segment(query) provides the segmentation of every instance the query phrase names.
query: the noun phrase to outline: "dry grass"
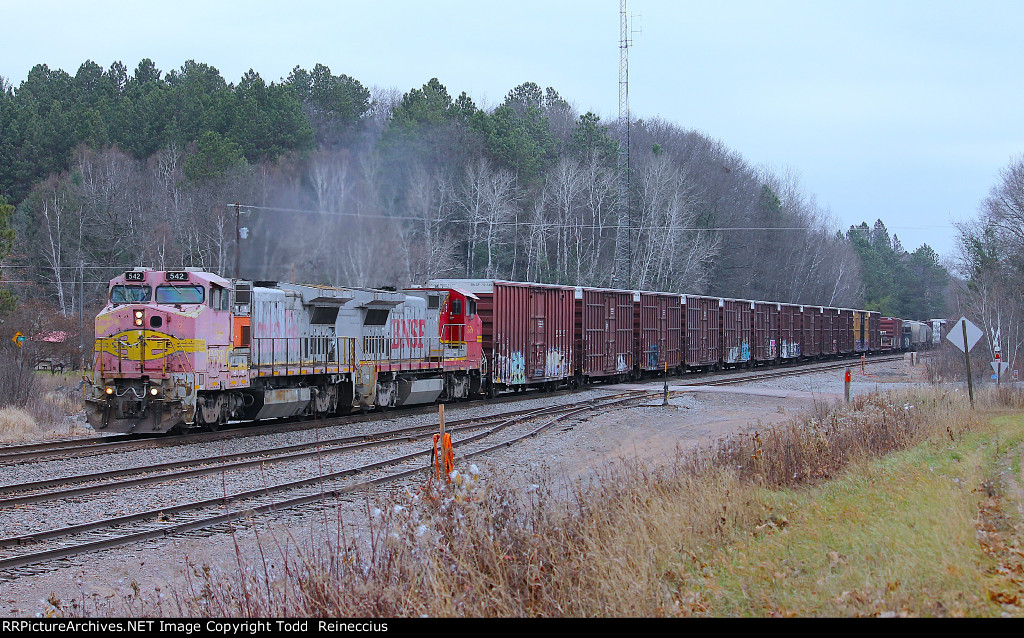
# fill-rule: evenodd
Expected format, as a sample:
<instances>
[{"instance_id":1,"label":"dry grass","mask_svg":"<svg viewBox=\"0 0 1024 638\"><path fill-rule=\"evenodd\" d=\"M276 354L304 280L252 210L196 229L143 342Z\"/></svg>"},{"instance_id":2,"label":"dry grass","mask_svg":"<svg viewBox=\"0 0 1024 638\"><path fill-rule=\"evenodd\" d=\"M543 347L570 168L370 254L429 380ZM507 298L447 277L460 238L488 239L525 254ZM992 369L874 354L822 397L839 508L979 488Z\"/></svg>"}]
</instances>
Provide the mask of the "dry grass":
<instances>
[{"instance_id":1,"label":"dry grass","mask_svg":"<svg viewBox=\"0 0 1024 638\"><path fill-rule=\"evenodd\" d=\"M71 374L52 375L47 372L30 372L30 377L20 383L20 387L30 387L30 392L19 401L0 408L0 443L10 443L70 436L85 436L93 433L78 416L83 412L82 394L78 387L78 377Z\"/></svg>"},{"instance_id":2,"label":"dry grass","mask_svg":"<svg viewBox=\"0 0 1024 638\"><path fill-rule=\"evenodd\" d=\"M1003 451L1024 442L1024 425L989 430L981 412L969 410L964 397L935 390L872 395L847 406L819 407L814 414L747 436L736 436L704 449L679 454L674 463L656 467L623 461L565 499L536 486L523 490L496 477L482 482L472 471L460 475L455 485L390 496L382 505L368 507L366 532L360 537L339 532L331 544L275 561L277 568L242 563L236 573L218 573L197 566L187 589L177 593L175 614L206 616L322 616L347 617L444 616L527 617L855 615L993 615L1002 609L986 591L991 564L976 539L979 504L986 495L974 488L991 483L992 435L1002 436ZM1022 407L1021 392L982 392L978 402L986 410ZM131 600L133 614L142 602Z\"/></svg>"},{"instance_id":3,"label":"dry grass","mask_svg":"<svg viewBox=\"0 0 1024 638\"><path fill-rule=\"evenodd\" d=\"M0 442L19 442L33 439L39 437L39 428L33 416L25 410L11 406L0 408Z\"/></svg>"}]
</instances>

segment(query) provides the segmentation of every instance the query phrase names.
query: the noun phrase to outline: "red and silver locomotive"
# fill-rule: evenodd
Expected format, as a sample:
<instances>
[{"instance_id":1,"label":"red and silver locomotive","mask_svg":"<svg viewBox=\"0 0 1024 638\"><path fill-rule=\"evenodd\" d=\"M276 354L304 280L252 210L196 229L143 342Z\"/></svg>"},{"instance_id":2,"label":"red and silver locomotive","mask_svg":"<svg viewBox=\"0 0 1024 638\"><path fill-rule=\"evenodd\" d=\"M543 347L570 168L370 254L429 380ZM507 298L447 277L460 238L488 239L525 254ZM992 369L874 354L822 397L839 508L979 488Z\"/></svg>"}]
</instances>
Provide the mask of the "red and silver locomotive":
<instances>
[{"instance_id":1,"label":"red and silver locomotive","mask_svg":"<svg viewBox=\"0 0 1024 638\"><path fill-rule=\"evenodd\" d=\"M94 368L91 389L86 388L87 421L98 431L159 433L194 428L215 429L230 419L254 420L302 415L323 415L463 398L479 393L486 366L481 347L481 327L473 295L454 288L440 287L395 291L225 279L197 268L162 272L138 267L110 281L108 304L97 316Z\"/></svg>"}]
</instances>

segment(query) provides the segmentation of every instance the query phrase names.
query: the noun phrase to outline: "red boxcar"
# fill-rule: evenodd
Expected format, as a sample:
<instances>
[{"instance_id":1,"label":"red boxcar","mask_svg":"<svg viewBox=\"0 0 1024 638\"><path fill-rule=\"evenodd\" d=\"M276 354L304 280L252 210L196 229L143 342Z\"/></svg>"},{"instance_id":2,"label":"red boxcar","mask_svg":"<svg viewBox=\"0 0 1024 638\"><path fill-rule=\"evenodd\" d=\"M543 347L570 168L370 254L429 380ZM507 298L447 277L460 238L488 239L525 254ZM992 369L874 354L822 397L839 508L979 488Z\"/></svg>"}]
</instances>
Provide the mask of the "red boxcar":
<instances>
[{"instance_id":1,"label":"red boxcar","mask_svg":"<svg viewBox=\"0 0 1024 638\"><path fill-rule=\"evenodd\" d=\"M778 338L780 359L798 359L801 354L801 329L802 314L799 306L788 304L779 304L779 334Z\"/></svg>"},{"instance_id":2,"label":"red boxcar","mask_svg":"<svg viewBox=\"0 0 1024 638\"><path fill-rule=\"evenodd\" d=\"M880 340L880 321L881 317L880 312L874 311L868 312L868 347L870 352L879 352L881 343Z\"/></svg>"},{"instance_id":3,"label":"red boxcar","mask_svg":"<svg viewBox=\"0 0 1024 638\"><path fill-rule=\"evenodd\" d=\"M482 322L482 343L488 362L489 391L530 386L552 387L567 382L573 376L574 354L575 287L488 280L458 279L431 280L430 285L457 288L477 295L477 310Z\"/></svg>"},{"instance_id":4,"label":"red boxcar","mask_svg":"<svg viewBox=\"0 0 1024 638\"><path fill-rule=\"evenodd\" d=\"M855 352L854 317L854 310L850 309L838 309L838 319L837 354L849 354Z\"/></svg>"},{"instance_id":5,"label":"red boxcar","mask_svg":"<svg viewBox=\"0 0 1024 638\"><path fill-rule=\"evenodd\" d=\"M724 299L721 316L722 321L721 332L721 341L722 363L728 366L737 367L750 363L752 356L754 302L746 300Z\"/></svg>"},{"instance_id":6,"label":"red boxcar","mask_svg":"<svg viewBox=\"0 0 1024 638\"><path fill-rule=\"evenodd\" d=\"M802 316L801 345L802 356L815 358L821 356L823 327L823 308L815 306L800 306Z\"/></svg>"},{"instance_id":7,"label":"red boxcar","mask_svg":"<svg viewBox=\"0 0 1024 638\"><path fill-rule=\"evenodd\" d=\"M779 304L775 302L769 302L755 301L754 306L754 337L753 356L755 361L764 363L776 361L778 356L778 334Z\"/></svg>"},{"instance_id":8,"label":"red boxcar","mask_svg":"<svg viewBox=\"0 0 1024 638\"><path fill-rule=\"evenodd\" d=\"M821 354L824 356L833 356L838 354L839 313L838 309L829 307L822 307L822 321Z\"/></svg>"},{"instance_id":9,"label":"red boxcar","mask_svg":"<svg viewBox=\"0 0 1024 638\"><path fill-rule=\"evenodd\" d=\"M690 368L716 367L721 359L721 353L719 337L720 329L722 298L686 295L685 300L686 334L686 352L685 363Z\"/></svg>"},{"instance_id":10,"label":"red boxcar","mask_svg":"<svg viewBox=\"0 0 1024 638\"><path fill-rule=\"evenodd\" d=\"M629 291L588 288L576 288L575 303L576 375L586 382L593 380L622 380L632 372L634 365L633 350L635 346L634 333L634 293Z\"/></svg>"},{"instance_id":11,"label":"red boxcar","mask_svg":"<svg viewBox=\"0 0 1024 638\"><path fill-rule=\"evenodd\" d=\"M886 351L900 350L903 346L902 339L902 319L893 317L881 317L879 324L879 350Z\"/></svg>"},{"instance_id":12,"label":"red boxcar","mask_svg":"<svg viewBox=\"0 0 1024 638\"><path fill-rule=\"evenodd\" d=\"M634 298L637 308L635 313L636 363L639 372L663 372L666 367L670 370L679 370L682 360L682 325L682 300L680 294L645 292L634 293Z\"/></svg>"}]
</instances>

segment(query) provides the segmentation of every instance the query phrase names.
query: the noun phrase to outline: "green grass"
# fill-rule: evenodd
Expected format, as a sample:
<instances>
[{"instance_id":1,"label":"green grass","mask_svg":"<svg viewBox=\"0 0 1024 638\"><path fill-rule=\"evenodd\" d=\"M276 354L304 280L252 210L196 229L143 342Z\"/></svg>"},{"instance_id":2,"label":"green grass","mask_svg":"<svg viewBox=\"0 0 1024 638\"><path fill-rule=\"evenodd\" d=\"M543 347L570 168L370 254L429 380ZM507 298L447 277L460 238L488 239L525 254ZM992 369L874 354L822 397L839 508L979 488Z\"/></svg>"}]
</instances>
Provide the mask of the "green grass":
<instances>
[{"instance_id":1,"label":"green grass","mask_svg":"<svg viewBox=\"0 0 1024 638\"><path fill-rule=\"evenodd\" d=\"M767 527L764 534L757 530L714 554L700 581L712 593L708 615L748 615L849 616L853 615L974 616L997 615L1005 610L988 597L989 576L994 563L978 542L976 519L996 470L995 427L968 434L958 441L930 442L868 462L857 463L845 476L813 488L792 490L762 490L758 498L789 521L785 528ZM1024 434L1024 418L1018 415L997 417L1002 450L1020 449ZM1013 455L1019 473L1020 453Z\"/></svg>"}]
</instances>

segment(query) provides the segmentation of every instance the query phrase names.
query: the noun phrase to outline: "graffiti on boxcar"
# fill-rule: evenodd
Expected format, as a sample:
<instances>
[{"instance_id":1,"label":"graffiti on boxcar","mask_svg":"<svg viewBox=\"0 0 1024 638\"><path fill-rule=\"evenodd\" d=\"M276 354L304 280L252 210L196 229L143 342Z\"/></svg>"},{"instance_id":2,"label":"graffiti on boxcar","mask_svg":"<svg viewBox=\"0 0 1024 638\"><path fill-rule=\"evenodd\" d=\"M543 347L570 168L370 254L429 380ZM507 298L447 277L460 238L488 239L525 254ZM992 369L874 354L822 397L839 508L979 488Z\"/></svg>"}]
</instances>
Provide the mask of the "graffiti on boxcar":
<instances>
[{"instance_id":1,"label":"graffiti on boxcar","mask_svg":"<svg viewBox=\"0 0 1024 638\"><path fill-rule=\"evenodd\" d=\"M801 350L799 343L792 341L782 340L781 355L782 358L797 358L800 356Z\"/></svg>"},{"instance_id":2,"label":"graffiti on boxcar","mask_svg":"<svg viewBox=\"0 0 1024 638\"><path fill-rule=\"evenodd\" d=\"M651 349L649 353L647 365L648 369L657 369L659 362L659 348L658 344L652 344Z\"/></svg>"},{"instance_id":3,"label":"graffiti on boxcar","mask_svg":"<svg viewBox=\"0 0 1024 638\"><path fill-rule=\"evenodd\" d=\"M616 370L618 372L623 372L629 370L628 365L626 361L626 356L622 354L617 355Z\"/></svg>"},{"instance_id":4,"label":"graffiti on boxcar","mask_svg":"<svg viewBox=\"0 0 1024 638\"><path fill-rule=\"evenodd\" d=\"M544 372L546 377L559 377L569 375L569 370L566 359L560 349L552 349L547 352Z\"/></svg>"},{"instance_id":5,"label":"graffiti on boxcar","mask_svg":"<svg viewBox=\"0 0 1024 638\"><path fill-rule=\"evenodd\" d=\"M743 341L741 348L741 361L746 361L750 360L751 356L751 351L749 342Z\"/></svg>"},{"instance_id":6,"label":"graffiti on boxcar","mask_svg":"<svg viewBox=\"0 0 1024 638\"><path fill-rule=\"evenodd\" d=\"M521 351L516 351L508 356L500 354L496 356L495 369L496 382L503 382L507 384L525 384L527 380L525 372L525 357Z\"/></svg>"}]
</instances>

